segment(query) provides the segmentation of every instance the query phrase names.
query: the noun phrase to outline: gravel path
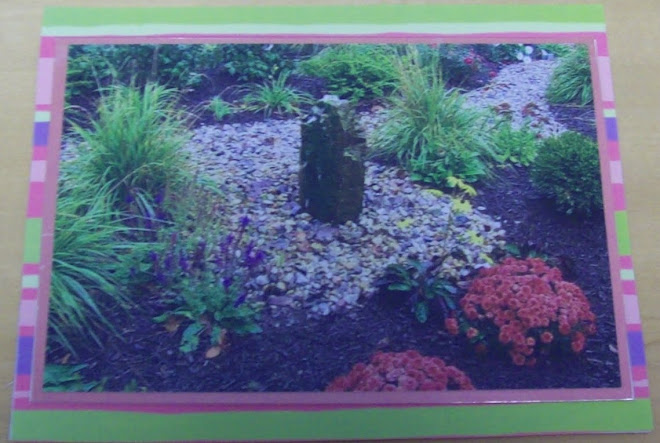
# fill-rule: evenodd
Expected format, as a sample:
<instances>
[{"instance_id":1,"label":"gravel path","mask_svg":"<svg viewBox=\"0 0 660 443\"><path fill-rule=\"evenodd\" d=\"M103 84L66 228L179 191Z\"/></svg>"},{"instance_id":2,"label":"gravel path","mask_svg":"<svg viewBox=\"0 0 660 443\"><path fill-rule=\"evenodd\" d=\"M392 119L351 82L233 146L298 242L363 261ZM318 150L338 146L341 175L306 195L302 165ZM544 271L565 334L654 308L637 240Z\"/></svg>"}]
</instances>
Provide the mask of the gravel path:
<instances>
[{"instance_id":1,"label":"gravel path","mask_svg":"<svg viewBox=\"0 0 660 443\"><path fill-rule=\"evenodd\" d=\"M554 68L558 65L559 60L538 60L527 63L517 63L504 67L488 85L464 94L469 106L481 108L495 107L501 114L507 114L511 116L514 127L519 127L526 122L533 128L540 132L543 137L557 135L567 130L565 126L555 121L545 96Z\"/></svg>"}]
</instances>

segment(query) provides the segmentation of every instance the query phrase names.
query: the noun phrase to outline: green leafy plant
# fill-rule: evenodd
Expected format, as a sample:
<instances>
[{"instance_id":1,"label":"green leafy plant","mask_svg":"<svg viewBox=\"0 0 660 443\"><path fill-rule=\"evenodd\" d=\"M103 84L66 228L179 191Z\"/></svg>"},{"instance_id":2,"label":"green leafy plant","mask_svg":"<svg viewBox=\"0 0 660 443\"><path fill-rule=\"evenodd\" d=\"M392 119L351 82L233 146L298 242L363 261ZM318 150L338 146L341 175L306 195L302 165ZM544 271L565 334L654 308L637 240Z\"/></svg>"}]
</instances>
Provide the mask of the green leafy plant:
<instances>
[{"instance_id":1,"label":"green leafy plant","mask_svg":"<svg viewBox=\"0 0 660 443\"><path fill-rule=\"evenodd\" d=\"M115 329L109 314L115 312L126 314L127 308L131 306L131 301L121 290L115 274L120 265L123 251L127 248L127 244L121 241L121 235L127 232L117 213L111 209L111 197L107 185L98 189L83 188L87 183L65 183L60 189L58 197L55 224L50 296L49 301L49 327L48 346L62 348L77 357L80 349L104 347L106 333L113 334L121 340L121 336ZM67 185L74 188L67 190Z\"/></svg>"},{"instance_id":2,"label":"green leafy plant","mask_svg":"<svg viewBox=\"0 0 660 443\"><path fill-rule=\"evenodd\" d=\"M583 106L593 103L593 95L591 73L591 68L588 50L585 45L578 45L571 53L563 57L560 64L553 73L547 92L547 98L551 103L560 104L572 103Z\"/></svg>"},{"instance_id":3,"label":"green leafy plant","mask_svg":"<svg viewBox=\"0 0 660 443\"><path fill-rule=\"evenodd\" d=\"M200 345L201 337L206 336L210 338L209 346L216 347L222 344L226 332L240 335L260 332L257 306L247 299L245 284L248 278L259 271L265 259L265 253L257 248L254 240L248 239L247 229L250 222L247 217L242 217L237 231L229 233L213 243L202 237L194 239L172 232L167 242L160 249L148 251L149 269L152 279L170 299L173 308L153 320L169 324L186 321L180 344L180 352L187 353L196 350Z\"/></svg>"},{"instance_id":4,"label":"green leafy plant","mask_svg":"<svg viewBox=\"0 0 660 443\"><path fill-rule=\"evenodd\" d=\"M311 98L307 95L286 84L289 74L285 72L281 72L276 78L265 84L261 85L251 85L245 89L249 92L243 99L244 109L255 112L263 112L266 117L270 117L273 113L280 114L296 114L300 112L300 105L311 102Z\"/></svg>"},{"instance_id":5,"label":"green leafy plant","mask_svg":"<svg viewBox=\"0 0 660 443\"><path fill-rule=\"evenodd\" d=\"M374 131L371 137L372 156L396 161L410 171L413 179L446 187L447 177L455 177L467 182L473 182L489 174L492 170L491 164L497 157L487 125L486 115L466 107L460 93L455 90L446 90L435 64L422 62L416 49L412 48L396 65L399 74L398 87L389 100L391 108L384 123Z\"/></svg>"},{"instance_id":6,"label":"green leafy plant","mask_svg":"<svg viewBox=\"0 0 660 443\"><path fill-rule=\"evenodd\" d=\"M73 124L75 131L83 139L78 159L81 169L81 178L84 182L108 184L111 195L111 205L113 209L149 217L155 213L154 202L160 198L185 174L186 168L181 150L189 136L187 130L189 116L183 113L177 105L177 92L154 84L148 84L142 89L130 86L115 86L108 89L98 105L98 116L85 127Z\"/></svg>"},{"instance_id":7,"label":"green leafy plant","mask_svg":"<svg viewBox=\"0 0 660 443\"><path fill-rule=\"evenodd\" d=\"M514 129L509 119L503 119L497 126L494 132L493 141L496 147L498 159L502 163L512 163L516 165L529 166L536 157L539 143L537 133L532 130L527 124L518 129Z\"/></svg>"},{"instance_id":8,"label":"green leafy plant","mask_svg":"<svg viewBox=\"0 0 660 443\"><path fill-rule=\"evenodd\" d=\"M94 380L90 381L84 379L80 372L88 366L87 364L71 365L46 364L43 377L43 390L47 392L102 392L107 379L103 379L99 381Z\"/></svg>"},{"instance_id":9,"label":"green leafy plant","mask_svg":"<svg viewBox=\"0 0 660 443\"><path fill-rule=\"evenodd\" d=\"M554 200L558 209L568 214L590 215L595 212L602 210L603 204L600 171L599 153L597 144L589 138L577 133L568 131L557 137L546 139L540 148L531 170L531 177L536 187L543 193Z\"/></svg>"},{"instance_id":10,"label":"green leafy plant","mask_svg":"<svg viewBox=\"0 0 660 443\"><path fill-rule=\"evenodd\" d=\"M389 265L385 270L384 276L378 280L377 284L384 299L393 304L410 304L412 312L420 323L425 323L433 309L438 308L442 311L444 316L448 316L457 307L454 298L457 292L456 288L450 281L434 276L434 271L442 264L442 260L435 262L422 262L415 260L408 260L405 265L397 264Z\"/></svg>"},{"instance_id":11,"label":"green leafy plant","mask_svg":"<svg viewBox=\"0 0 660 443\"><path fill-rule=\"evenodd\" d=\"M563 57L569 55L573 51L573 47L569 45L565 44L560 44L551 43L547 44L538 44L537 47L541 50L545 50L545 51L558 57Z\"/></svg>"},{"instance_id":12,"label":"green leafy plant","mask_svg":"<svg viewBox=\"0 0 660 443\"><path fill-rule=\"evenodd\" d=\"M497 63L509 63L518 61L522 59L521 54L524 54L524 44L477 44L473 46L475 52L488 60Z\"/></svg>"},{"instance_id":13,"label":"green leafy plant","mask_svg":"<svg viewBox=\"0 0 660 443\"><path fill-rule=\"evenodd\" d=\"M220 97L216 96L211 100L209 104L209 108L217 120L220 121L225 117L232 114L234 111L232 104L225 101Z\"/></svg>"},{"instance_id":14,"label":"green leafy plant","mask_svg":"<svg viewBox=\"0 0 660 443\"><path fill-rule=\"evenodd\" d=\"M219 46L219 60L221 60L224 71L241 82L256 81L263 81L275 78L279 73L291 71L294 67L294 61L297 54L308 51L307 47L312 45L264 44L228 44ZM313 52L313 47L308 50Z\"/></svg>"},{"instance_id":15,"label":"green leafy plant","mask_svg":"<svg viewBox=\"0 0 660 443\"><path fill-rule=\"evenodd\" d=\"M364 99L380 98L392 91L396 85L397 73L392 61L396 54L394 47L390 45L343 44L341 45L330 45L313 57L302 62L299 68L303 73L326 79L329 92L342 98L357 101Z\"/></svg>"}]
</instances>

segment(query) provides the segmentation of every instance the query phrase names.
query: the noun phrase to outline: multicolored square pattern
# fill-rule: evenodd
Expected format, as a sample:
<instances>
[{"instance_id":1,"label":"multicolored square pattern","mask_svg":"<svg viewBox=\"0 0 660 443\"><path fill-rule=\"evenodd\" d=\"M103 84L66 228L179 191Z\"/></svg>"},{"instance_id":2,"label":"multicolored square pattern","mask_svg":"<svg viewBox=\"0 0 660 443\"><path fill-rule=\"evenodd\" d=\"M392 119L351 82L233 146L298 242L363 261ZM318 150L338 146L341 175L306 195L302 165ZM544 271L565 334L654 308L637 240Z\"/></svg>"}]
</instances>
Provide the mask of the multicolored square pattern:
<instances>
[{"instance_id":1,"label":"multicolored square pattern","mask_svg":"<svg viewBox=\"0 0 660 443\"><path fill-rule=\"evenodd\" d=\"M652 429L647 371L631 252L610 63L602 7L594 5L568 6L515 6L382 5L354 7L263 7L131 9L54 8L45 11L39 61L20 310L11 438L16 440L95 441L267 440L369 439L591 432L632 432ZM514 403L376 408L334 408L322 410L311 408L248 408L241 411L223 412L223 408L187 408L185 404L162 404L148 407L132 401L93 406L69 402L37 401L32 380L35 368L35 333L47 325L39 324L38 303L50 290L41 283L49 259L46 247L53 237L44 228L54 218L54 204L48 205L46 179L58 166L49 163L49 152L56 148L52 139L60 128L51 127L54 115L63 111L52 99L64 87L55 74L57 47L94 38L117 42L129 37L132 43L157 38L217 39L227 37L252 38L286 37L293 41L309 42L315 39L332 37L347 42L379 37L384 39L413 38L437 41L468 39L484 42L511 41L583 42L592 46L601 155L607 166L603 170L605 201L609 201L610 235L616 237L610 255L621 278L613 278L615 297L621 297L625 328L633 398L611 401Z\"/></svg>"}]
</instances>

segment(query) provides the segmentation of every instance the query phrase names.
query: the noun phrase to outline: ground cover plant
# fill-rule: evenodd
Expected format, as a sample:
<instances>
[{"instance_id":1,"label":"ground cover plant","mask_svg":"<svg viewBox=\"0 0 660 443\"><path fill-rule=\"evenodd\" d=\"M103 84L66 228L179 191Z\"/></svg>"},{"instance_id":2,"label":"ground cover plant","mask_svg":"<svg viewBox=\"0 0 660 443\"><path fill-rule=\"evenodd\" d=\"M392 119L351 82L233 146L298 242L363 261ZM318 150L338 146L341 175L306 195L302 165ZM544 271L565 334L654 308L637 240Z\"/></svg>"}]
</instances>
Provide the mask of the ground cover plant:
<instances>
[{"instance_id":1,"label":"ground cover plant","mask_svg":"<svg viewBox=\"0 0 660 443\"><path fill-rule=\"evenodd\" d=\"M73 47L70 55L66 118L58 194L45 387L49 391L174 392L268 392L597 388L621 386L597 151L591 137L574 135L563 122L576 121L568 107L556 108L545 97L554 72L577 56L579 46L523 43L517 44L314 45L264 44L196 45L110 45ZM330 148L346 167L339 180L315 179L343 189L322 189L329 196L350 190L352 201L362 201L342 221L312 215L305 171L332 175L332 165L311 169L307 153ZM331 114L333 105L354 112ZM331 148L317 140L333 140ZM308 136L312 125L319 134Z\"/></svg>"}]
</instances>

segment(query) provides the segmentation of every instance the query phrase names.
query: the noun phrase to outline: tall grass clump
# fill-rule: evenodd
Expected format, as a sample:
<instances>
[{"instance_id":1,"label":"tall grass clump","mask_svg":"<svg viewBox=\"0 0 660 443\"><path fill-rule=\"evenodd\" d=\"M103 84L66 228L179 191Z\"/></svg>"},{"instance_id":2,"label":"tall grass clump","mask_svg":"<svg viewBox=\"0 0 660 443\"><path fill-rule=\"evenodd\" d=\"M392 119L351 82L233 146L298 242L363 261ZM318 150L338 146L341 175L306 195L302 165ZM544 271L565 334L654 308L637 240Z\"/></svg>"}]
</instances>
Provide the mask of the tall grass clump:
<instances>
[{"instance_id":1,"label":"tall grass clump","mask_svg":"<svg viewBox=\"0 0 660 443\"><path fill-rule=\"evenodd\" d=\"M496 161L496 154L487 123L486 115L465 106L465 102L458 91L446 89L435 61L422 61L416 48L409 48L404 56L396 62L398 87L390 99L390 110L386 121L373 134L370 141L373 156L397 161L411 172L413 179L445 187L450 176L468 182L473 182L490 173L490 162Z\"/></svg>"},{"instance_id":2,"label":"tall grass clump","mask_svg":"<svg viewBox=\"0 0 660 443\"><path fill-rule=\"evenodd\" d=\"M561 62L554 71L547 92L547 97L550 102L556 104L569 104L571 103L583 106L593 103L593 95L591 75L591 69L588 50L585 45L579 45L569 54L563 57Z\"/></svg>"},{"instance_id":3,"label":"tall grass clump","mask_svg":"<svg viewBox=\"0 0 660 443\"><path fill-rule=\"evenodd\" d=\"M185 142L189 139L188 128L189 117L177 106L178 92L150 82L143 88L120 85L108 88L99 102L97 117L85 127L73 124L75 131L82 139L83 145L80 151L81 177L88 183L108 184L110 204L114 210L153 216L153 204L169 191L178 181L186 169L181 150Z\"/></svg>"},{"instance_id":4,"label":"tall grass clump","mask_svg":"<svg viewBox=\"0 0 660 443\"><path fill-rule=\"evenodd\" d=\"M123 225L119 214L111 208L112 198L108 185L93 189L85 188L83 183L78 182L76 186L70 187L68 191L59 191L56 213L49 308L49 347L63 349L77 357L82 348L103 347L105 335L101 331L119 336L114 329L109 313L124 311L130 306L130 300L121 292L119 283L115 278L115 274L120 265L122 252L128 246L119 239L128 229Z\"/></svg>"},{"instance_id":5,"label":"tall grass clump","mask_svg":"<svg viewBox=\"0 0 660 443\"><path fill-rule=\"evenodd\" d=\"M246 110L257 112L263 112L265 117L270 117L273 113L278 114L296 114L300 112L300 106L311 102L311 98L306 94L287 84L289 73L285 72L281 72L277 77L270 81L260 85L251 85L243 89L248 93L242 100Z\"/></svg>"}]
</instances>

